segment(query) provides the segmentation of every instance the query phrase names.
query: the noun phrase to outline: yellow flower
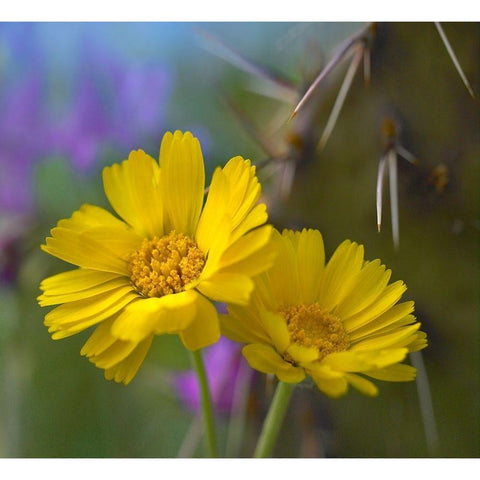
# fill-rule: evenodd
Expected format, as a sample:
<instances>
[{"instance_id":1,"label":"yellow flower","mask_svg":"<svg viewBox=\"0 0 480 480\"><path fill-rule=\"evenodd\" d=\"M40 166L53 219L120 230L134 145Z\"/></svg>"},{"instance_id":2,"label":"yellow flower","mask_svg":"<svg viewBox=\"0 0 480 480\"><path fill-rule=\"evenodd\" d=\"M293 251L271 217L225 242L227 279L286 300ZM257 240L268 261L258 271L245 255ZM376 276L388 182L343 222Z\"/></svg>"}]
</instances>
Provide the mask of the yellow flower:
<instances>
[{"instance_id":1,"label":"yellow flower","mask_svg":"<svg viewBox=\"0 0 480 480\"><path fill-rule=\"evenodd\" d=\"M141 150L131 152L127 161L103 169L103 180L106 196L121 220L100 207L85 204L69 218L61 220L42 246L43 250L79 268L47 278L41 284L42 295L37 298L41 306L60 305L46 315L45 320L53 339L68 337L94 325L98 325L80 352L98 367L104 369L106 378L129 384L148 353L154 334L178 334L186 348L193 351L216 342L220 336L219 319L211 300L239 304L247 304L254 285L251 277L272 266L273 258L269 244L272 228L265 224L267 217L265 204L257 204L261 188L250 161L237 156L214 172L207 199L204 206L205 175L203 159L199 142L192 133L165 133L160 150L160 164Z\"/></svg>"},{"instance_id":2,"label":"yellow flower","mask_svg":"<svg viewBox=\"0 0 480 480\"><path fill-rule=\"evenodd\" d=\"M401 280L388 285L391 274L379 260L365 261L363 247L348 240L341 243L326 266L322 236L318 230L305 230L297 232L285 230L281 236L276 230L272 237L272 243L278 252L273 268L255 278L256 286L248 306L228 305L228 314L221 317L222 333L233 340L247 344L242 351L251 367L268 374L274 374L285 383L297 383L310 376L321 391L334 398L346 393L349 384L368 395L377 395L377 386L358 373L375 379L391 381L407 381L415 379L416 369L401 362L409 352L421 349L427 345L425 333L419 331L420 325L412 314L415 304L411 301L397 304L406 288Z\"/></svg>"}]
</instances>

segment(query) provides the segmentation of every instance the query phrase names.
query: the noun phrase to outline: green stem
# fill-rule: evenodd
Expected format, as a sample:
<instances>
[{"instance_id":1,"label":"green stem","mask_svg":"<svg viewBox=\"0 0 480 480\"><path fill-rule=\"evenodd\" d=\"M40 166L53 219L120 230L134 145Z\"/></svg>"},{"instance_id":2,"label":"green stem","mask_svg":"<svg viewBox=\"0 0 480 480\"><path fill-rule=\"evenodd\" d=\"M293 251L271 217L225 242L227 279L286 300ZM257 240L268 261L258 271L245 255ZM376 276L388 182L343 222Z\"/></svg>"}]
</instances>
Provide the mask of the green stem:
<instances>
[{"instance_id":1,"label":"green stem","mask_svg":"<svg viewBox=\"0 0 480 480\"><path fill-rule=\"evenodd\" d=\"M270 457L273 451L289 402L291 396L296 385L282 382L279 382L276 390L268 413L263 425L262 431L258 441L254 455L255 458L263 458Z\"/></svg>"},{"instance_id":2,"label":"green stem","mask_svg":"<svg viewBox=\"0 0 480 480\"><path fill-rule=\"evenodd\" d=\"M200 350L191 351L192 361L197 377L200 389L204 423L207 435L210 456L214 458L216 457L216 440L211 398L203 362Z\"/></svg>"}]
</instances>

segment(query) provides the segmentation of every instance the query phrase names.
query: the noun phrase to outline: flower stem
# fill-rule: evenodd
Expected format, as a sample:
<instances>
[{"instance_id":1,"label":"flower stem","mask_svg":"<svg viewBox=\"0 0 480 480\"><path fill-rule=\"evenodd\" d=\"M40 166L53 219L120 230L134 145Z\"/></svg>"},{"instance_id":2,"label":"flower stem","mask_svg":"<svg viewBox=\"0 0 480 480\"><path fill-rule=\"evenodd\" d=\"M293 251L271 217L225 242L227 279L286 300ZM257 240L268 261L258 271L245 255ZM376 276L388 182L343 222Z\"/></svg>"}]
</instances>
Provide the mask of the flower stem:
<instances>
[{"instance_id":1,"label":"flower stem","mask_svg":"<svg viewBox=\"0 0 480 480\"><path fill-rule=\"evenodd\" d=\"M280 381L277 387L268 413L263 425L262 431L258 441L254 455L255 458L265 458L271 456L273 450L285 415L288 407L289 401L295 387L295 384L289 384Z\"/></svg>"},{"instance_id":2,"label":"flower stem","mask_svg":"<svg viewBox=\"0 0 480 480\"><path fill-rule=\"evenodd\" d=\"M192 361L197 377L201 395L201 401L203 413L203 418L208 441L210 457L216 458L216 439L213 414L212 409L212 403L204 366L200 350L191 352Z\"/></svg>"}]
</instances>

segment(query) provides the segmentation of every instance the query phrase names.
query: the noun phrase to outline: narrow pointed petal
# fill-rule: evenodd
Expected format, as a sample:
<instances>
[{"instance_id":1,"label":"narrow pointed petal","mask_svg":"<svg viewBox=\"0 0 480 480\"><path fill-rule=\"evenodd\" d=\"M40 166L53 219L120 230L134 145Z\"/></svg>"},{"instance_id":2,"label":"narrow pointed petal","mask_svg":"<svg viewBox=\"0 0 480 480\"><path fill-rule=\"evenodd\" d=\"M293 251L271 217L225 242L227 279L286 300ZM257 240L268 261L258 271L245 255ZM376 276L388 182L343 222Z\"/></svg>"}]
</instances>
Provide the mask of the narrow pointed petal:
<instances>
[{"instance_id":1,"label":"narrow pointed petal","mask_svg":"<svg viewBox=\"0 0 480 480\"><path fill-rule=\"evenodd\" d=\"M137 345L137 346L129 356L116 365L104 371L106 380L113 380L118 383L122 382L127 386L135 376L144 360L150 348L153 339L153 335L151 335Z\"/></svg>"},{"instance_id":2,"label":"narrow pointed petal","mask_svg":"<svg viewBox=\"0 0 480 480\"><path fill-rule=\"evenodd\" d=\"M128 287L122 287L87 299L75 301L58 306L46 315L44 323L48 327L53 339L58 339L67 337L80 332L111 317L121 311L126 306L139 297Z\"/></svg>"},{"instance_id":3,"label":"narrow pointed petal","mask_svg":"<svg viewBox=\"0 0 480 480\"><path fill-rule=\"evenodd\" d=\"M351 385L364 395L371 396L378 396L378 389L373 383L359 375L349 373L344 376L350 385Z\"/></svg>"},{"instance_id":4,"label":"narrow pointed petal","mask_svg":"<svg viewBox=\"0 0 480 480\"><path fill-rule=\"evenodd\" d=\"M380 259L375 261L366 263L350 284L349 288L345 290L343 296L335 310L335 314L342 318L347 318L359 312L373 303L378 296L385 290L391 275L391 271L385 269L385 265L381 265Z\"/></svg>"},{"instance_id":5,"label":"narrow pointed petal","mask_svg":"<svg viewBox=\"0 0 480 480\"><path fill-rule=\"evenodd\" d=\"M401 280L387 286L374 302L361 311L349 317L344 319L344 327L347 332L354 330L368 324L386 312L398 302L403 294L407 290L405 285Z\"/></svg>"},{"instance_id":6,"label":"narrow pointed petal","mask_svg":"<svg viewBox=\"0 0 480 480\"><path fill-rule=\"evenodd\" d=\"M337 306L348 290L353 280L362 268L364 251L363 246L357 244L348 240L346 240L338 247L325 267L320 284L318 302L326 309L330 311Z\"/></svg>"},{"instance_id":7,"label":"narrow pointed petal","mask_svg":"<svg viewBox=\"0 0 480 480\"><path fill-rule=\"evenodd\" d=\"M242 350L242 352L250 366L264 373L276 374L279 379L287 383L300 383L305 377L305 371L301 368L292 366L292 365L284 361L278 353L271 347L267 345L257 344L251 344L246 346Z\"/></svg>"},{"instance_id":8,"label":"narrow pointed petal","mask_svg":"<svg viewBox=\"0 0 480 480\"><path fill-rule=\"evenodd\" d=\"M88 205L84 205L69 218L59 221L58 226L51 230L51 237L47 237L45 245L40 246L44 251L65 261L84 268L123 275L129 275L128 268L128 257L139 245L142 239L123 222L117 219L106 210Z\"/></svg>"},{"instance_id":9,"label":"narrow pointed petal","mask_svg":"<svg viewBox=\"0 0 480 480\"><path fill-rule=\"evenodd\" d=\"M421 324L417 322L415 324L405 327L400 328L393 333L367 338L350 347L350 350L355 352L366 351L379 350L387 348L393 348L401 346L400 342L406 339L411 338L414 333L419 329Z\"/></svg>"},{"instance_id":10,"label":"narrow pointed petal","mask_svg":"<svg viewBox=\"0 0 480 480\"><path fill-rule=\"evenodd\" d=\"M337 378L327 378L315 374L311 374L313 379L320 391L333 398L337 398L347 393L348 387L348 382L344 376Z\"/></svg>"},{"instance_id":11,"label":"narrow pointed petal","mask_svg":"<svg viewBox=\"0 0 480 480\"><path fill-rule=\"evenodd\" d=\"M131 152L128 159L119 164L115 164L109 167L105 167L103 171L103 179L106 196L117 213L142 237L162 236L164 232L163 223L163 210L160 180L160 170L158 162L141 150Z\"/></svg>"},{"instance_id":12,"label":"narrow pointed petal","mask_svg":"<svg viewBox=\"0 0 480 480\"><path fill-rule=\"evenodd\" d=\"M402 382L415 380L416 376L416 368L409 365L403 364L394 364L384 368L372 371L366 372L364 374L375 379L386 381Z\"/></svg>"},{"instance_id":13,"label":"narrow pointed petal","mask_svg":"<svg viewBox=\"0 0 480 480\"><path fill-rule=\"evenodd\" d=\"M297 259L297 268L300 273L298 277L300 286L300 290L301 302L306 304L313 303L318 299L320 282L324 270L325 262L325 256L323 240L322 236L318 230L308 230L304 229L298 236L298 244L296 245Z\"/></svg>"},{"instance_id":14,"label":"narrow pointed petal","mask_svg":"<svg viewBox=\"0 0 480 480\"><path fill-rule=\"evenodd\" d=\"M408 316L414 309L414 301L409 301L407 302L403 302L393 306L386 312L362 327L350 330L349 335L350 340L353 341L361 339L377 332L393 324L399 320ZM414 317L410 315L414 321Z\"/></svg>"},{"instance_id":15,"label":"narrow pointed petal","mask_svg":"<svg viewBox=\"0 0 480 480\"><path fill-rule=\"evenodd\" d=\"M270 338L260 322L254 315L244 315L242 309L233 305L229 305L228 310L228 315L220 315L221 328L222 334L235 341L246 344L251 343L262 343L269 344Z\"/></svg>"},{"instance_id":16,"label":"narrow pointed petal","mask_svg":"<svg viewBox=\"0 0 480 480\"><path fill-rule=\"evenodd\" d=\"M167 132L164 137L161 145L160 154L161 182L166 217L165 222L169 231L174 230L178 233L183 233L189 236L194 237L203 202L205 183L204 163L199 141L189 132L183 133L176 130L174 134Z\"/></svg>"},{"instance_id":17,"label":"narrow pointed petal","mask_svg":"<svg viewBox=\"0 0 480 480\"><path fill-rule=\"evenodd\" d=\"M282 353L286 350L290 343L290 337L286 322L282 315L271 312L265 310L261 312L260 320L261 320L263 328L270 338L277 351Z\"/></svg>"}]
</instances>

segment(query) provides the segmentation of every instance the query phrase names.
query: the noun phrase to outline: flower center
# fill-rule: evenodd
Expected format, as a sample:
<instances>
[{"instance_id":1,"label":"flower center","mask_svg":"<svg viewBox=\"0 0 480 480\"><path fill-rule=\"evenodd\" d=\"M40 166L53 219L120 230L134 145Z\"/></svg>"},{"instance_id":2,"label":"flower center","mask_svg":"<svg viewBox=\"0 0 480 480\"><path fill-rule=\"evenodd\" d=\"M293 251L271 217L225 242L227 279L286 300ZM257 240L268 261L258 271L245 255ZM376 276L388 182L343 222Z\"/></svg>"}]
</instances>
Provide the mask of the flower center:
<instances>
[{"instance_id":1,"label":"flower center","mask_svg":"<svg viewBox=\"0 0 480 480\"><path fill-rule=\"evenodd\" d=\"M287 306L280 309L280 312L286 320L291 342L307 347L314 347L319 351L319 360L331 353L346 350L350 344L348 336L340 319L323 308L317 303L307 305L303 305Z\"/></svg>"},{"instance_id":2,"label":"flower center","mask_svg":"<svg viewBox=\"0 0 480 480\"><path fill-rule=\"evenodd\" d=\"M178 234L174 231L160 238L155 237L151 240L144 239L140 248L131 255L130 259L131 281L139 293L147 297L158 297L183 291L186 285L199 277L205 264L205 256L192 239L182 234Z\"/></svg>"}]
</instances>

